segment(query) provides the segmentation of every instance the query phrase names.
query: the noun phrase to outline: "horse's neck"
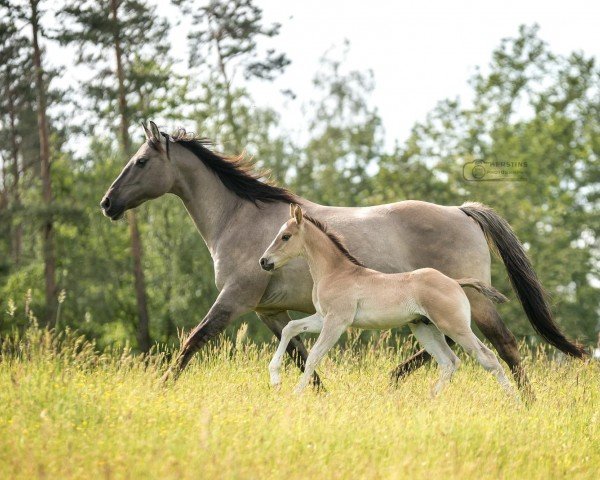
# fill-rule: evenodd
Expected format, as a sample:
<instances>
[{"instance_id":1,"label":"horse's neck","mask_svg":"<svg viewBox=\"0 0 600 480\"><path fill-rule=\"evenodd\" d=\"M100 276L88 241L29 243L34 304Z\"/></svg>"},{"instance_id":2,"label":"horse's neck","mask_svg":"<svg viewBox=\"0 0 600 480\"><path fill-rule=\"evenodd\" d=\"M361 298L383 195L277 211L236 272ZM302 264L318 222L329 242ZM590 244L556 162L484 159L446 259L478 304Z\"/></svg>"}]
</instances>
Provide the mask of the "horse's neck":
<instances>
[{"instance_id":1,"label":"horse's neck","mask_svg":"<svg viewBox=\"0 0 600 480\"><path fill-rule=\"evenodd\" d=\"M321 278L340 271L342 267L350 263L346 257L342 254L325 233L318 228L307 221L306 230L304 234L305 254L314 283L317 284Z\"/></svg>"},{"instance_id":2,"label":"horse's neck","mask_svg":"<svg viewBox=\"0 0 600 480\"><path fill-rule=\"evenodd\" d=\"M217 245L223 231L236 215L240 214L246 208L252 207L251 203L243 200L227 189L220 179L199 160L195 156L189 155L190 159L185 157L178 160L179 174L173 193L181 198L189 214L212 254L214 254Z\"/></svg>"}]
</instances>

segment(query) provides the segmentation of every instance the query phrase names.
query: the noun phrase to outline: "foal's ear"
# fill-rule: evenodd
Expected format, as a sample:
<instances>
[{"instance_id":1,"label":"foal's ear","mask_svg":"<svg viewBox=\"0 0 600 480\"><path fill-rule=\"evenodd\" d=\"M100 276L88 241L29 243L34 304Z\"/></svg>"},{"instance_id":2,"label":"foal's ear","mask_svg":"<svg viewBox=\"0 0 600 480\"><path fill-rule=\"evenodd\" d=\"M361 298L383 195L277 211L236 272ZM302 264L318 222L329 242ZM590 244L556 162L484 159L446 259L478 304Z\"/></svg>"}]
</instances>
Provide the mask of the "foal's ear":
<instances>
[{"instance_id":1,"label":"foal's ear","mask_svg":"<svg viewBox=\"0 0 600 480\"><path fill-rule=\"evenodd\" d=\"M296 204L292 203L290 203L290 218L294 218L295 216L295 212Z\"/></svg>"},{"instance_id":2,"label":"foal's ear","mask_svg":"<svg viewBox=\"0 0 600 480\"><path fill-rule=\"evenodd\" d=\"M159 143L161 139L161 135L159 130L156 124L152 121L150 121L151 139Z\"/></svg>"},{"instance_id":3,"label":"foal's ear","mask_svg":"<svg viewBox=\"0 0 600 480\"><path fill-rule=\"evenodd\" d=\"M302 221L303 217L303 213L301 207L297 205L294 211L294 216L297 224L300 225Z\"/></svg>"}]
</instances>

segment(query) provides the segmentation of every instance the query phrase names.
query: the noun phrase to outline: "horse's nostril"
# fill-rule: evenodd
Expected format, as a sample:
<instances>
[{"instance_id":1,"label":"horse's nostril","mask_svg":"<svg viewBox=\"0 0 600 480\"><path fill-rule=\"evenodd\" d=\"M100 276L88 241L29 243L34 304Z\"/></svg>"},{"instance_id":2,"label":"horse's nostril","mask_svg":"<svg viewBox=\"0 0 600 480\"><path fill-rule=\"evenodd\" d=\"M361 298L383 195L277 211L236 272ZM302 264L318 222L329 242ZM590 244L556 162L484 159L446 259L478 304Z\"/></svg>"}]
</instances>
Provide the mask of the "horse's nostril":
<instances>
[{"instance_id":1,"label":"horse's nostril","mask_svg":"<svg viewBox=\"0 0 600 480\"><path fill-rule=\"evenodd\" d=\"M102 209L107 210L110 206L111 203L109 197L104 197L100 205Z\"/></svg>"},{"instance_id":2,"label":"horse's nostril","mask_svg":"<svg viewBox=\"0 0 600 480\"><path fill-rule=\"evenodd\" d=\"M260 265L264 267L265 266L267 262L265 258L261 258L260 261Z\"/></svg>"}]
</instances>

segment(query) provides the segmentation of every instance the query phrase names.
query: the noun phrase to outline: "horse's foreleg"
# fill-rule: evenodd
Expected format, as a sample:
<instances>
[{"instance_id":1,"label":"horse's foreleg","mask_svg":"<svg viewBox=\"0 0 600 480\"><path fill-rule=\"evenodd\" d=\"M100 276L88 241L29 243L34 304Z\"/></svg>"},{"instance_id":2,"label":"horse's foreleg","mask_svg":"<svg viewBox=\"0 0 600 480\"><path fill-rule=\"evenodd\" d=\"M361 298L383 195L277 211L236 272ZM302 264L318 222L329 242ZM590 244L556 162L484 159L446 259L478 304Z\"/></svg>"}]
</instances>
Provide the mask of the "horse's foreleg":
<instances>
[{"instance_id":1,"label":"horse's foreleg","mask_svg":"<svg viewBox=\"0 0 600 480\"><path fill-rule=\"evenodd\" d=\"M309 332L319 332L322 324L322 318L317 314L305 318L297 321L291 321L289 316L286 311L274 313L262 313L258 314L259 318L266 324L280 341L277 351L269 367L271 374L271 384L278 384L272 380L278 380L278 375L285 350L289 354L299 369L304 372L306 359L309 355L301 339L297 337L300 333ZM322 384L320 378L315 372L312 377L311 381L313 385L318 388L322 388Z\"/></svg>"},{"instance_id":2,"label":"horse's foreleg","mask_svg":"<svg viewBox=\"0 0 600 480\"><path fill-rule=\"evenodd\" d=\"M167 380L171 378L176 379L187 365L195 353L201 349L205 344L219 334L234 320L251 309L242 306L234 300L236 296L223 290L202 321L195 327L184 341L177 358L174 364L164 376L162 380Z\"/></svg>"}]
</instances>

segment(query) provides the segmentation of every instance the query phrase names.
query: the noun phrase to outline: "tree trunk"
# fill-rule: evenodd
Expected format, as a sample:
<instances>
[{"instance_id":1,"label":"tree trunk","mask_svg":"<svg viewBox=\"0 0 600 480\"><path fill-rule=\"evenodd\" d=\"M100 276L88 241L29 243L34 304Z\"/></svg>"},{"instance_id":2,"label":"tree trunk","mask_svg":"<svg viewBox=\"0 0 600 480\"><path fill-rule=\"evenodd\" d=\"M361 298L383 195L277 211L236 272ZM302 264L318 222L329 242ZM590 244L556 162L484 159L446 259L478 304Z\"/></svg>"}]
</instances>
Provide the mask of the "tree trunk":
<instances>
[{"instance_id":1,"label":"tree trunk","mask_svg":"<svg viewBox=\"0 0 600 480\"><path fill-rule=\"evenodd\" d=\"M38 41L39 22L38 13L38 0L30 0L34 68L35 72L37 101L37 113L40 148L42 191L43 201L47 211L42 228L43 247L45 268L44 267L46 309L45 316L46 324L52 326L54 322L57 304L56 265L54 242L54 232L51 208L52 204L52 193L50 171L50 152L48 127L46 113L46 96L41 57L41 52Z\"/></svg>"},{"instance_id":2,"label":"tree trunk","mask_svg":"<svg viewBox=\"0 0 600 480\"><path fill-rule=\"evenodd\" d=\"M2 162L2 188L0 191L0 211L4 210L8 205L8 201L7 184L6 180L7 176L7 172L6 163L3 157L0 154L0 159Z\"/></svg>"},{"instance_id":3,"label":"tree trunk","mask_svg":"<svg viewBox=\"0 0 600 480\"><path fill-rule=\"evenodd\" d=\"M133 258L134 272L134 281L138 315L137 332L138 348L146 353L150 348L151 342L149 331L149 320L145 282L142 259L143 255L142 243L135 212L131 210L127 212L130 231L131 250ZM116 61L116 69L118 84L118 104L120 119L120 141L122 150L126 156L130 155L129 120L128 116L125 86L125 78L122 60L122 52L118 24L118 0L110 0L111 17L114 23L114 33L113 37Z\"/></svg>"},{"instance_id":4,"label":"tree trunk","mask_svg":"<svg viewBox=\"0 0 600 480\"><path fill-rule=\"evenodd\" d=\"M225 90L225 109L229 125L232 130L234 141L235 141L234 150L236 154L240 153L242 149L242 143L241 132L234 115L233 108L233 96L231 92L231 82L228 76L224 59L222 54L220 40L215 36L216 48L219 64L219 68L222 78Z\"/></svg>"},{"instance_id":5,"label":"tree trunk","mask_svg":"<svg viewBox=\"0 0 600 480\"><path fill-rule=\"evenodd\" d=\"M10 75L7 75L6 95L8 100L10 136L11 147L12 167L13 180L11 190L13 204L18 215L20 204L20 187L19 183L20 179L19 158L19 144L17 139L16 118L16 112L13 95L9 82ZM22 245L22 225L20 221L17 221L11 236L12 240L12 251L13 261L15 265L19 264L21 259Z\"/></svg>"},{"instance_id":6,"label":"tree trunk","mask_svg":"<svg viewBox=\"0 0 600 480\"><path fill-rule=\"evenodd\" d=\"M141 237L139 231L136 217L134 212L131 210L127 212L130 230L131 244L131 250L133 258L135 288L138 314L137 335L138 347L144 352L150 351L151 343L151 339L149 333L149 322L147 304L147 299L145 285L145 280L142 263L142 252Z\"/></svg>"}]
</instances>

